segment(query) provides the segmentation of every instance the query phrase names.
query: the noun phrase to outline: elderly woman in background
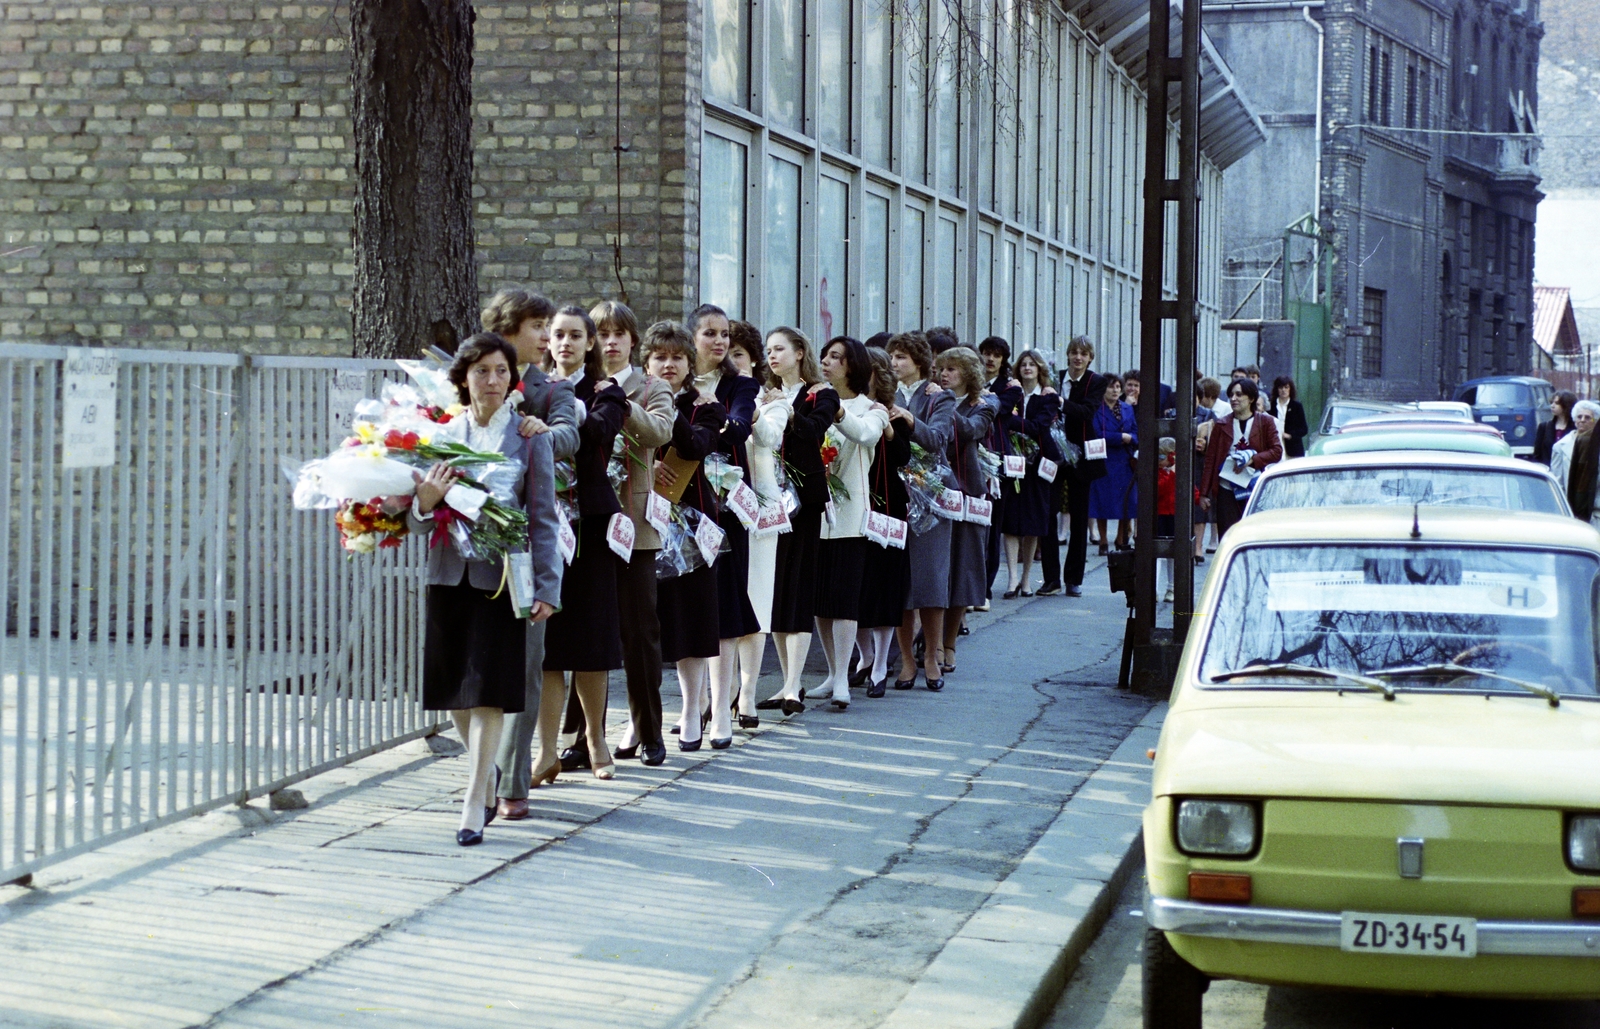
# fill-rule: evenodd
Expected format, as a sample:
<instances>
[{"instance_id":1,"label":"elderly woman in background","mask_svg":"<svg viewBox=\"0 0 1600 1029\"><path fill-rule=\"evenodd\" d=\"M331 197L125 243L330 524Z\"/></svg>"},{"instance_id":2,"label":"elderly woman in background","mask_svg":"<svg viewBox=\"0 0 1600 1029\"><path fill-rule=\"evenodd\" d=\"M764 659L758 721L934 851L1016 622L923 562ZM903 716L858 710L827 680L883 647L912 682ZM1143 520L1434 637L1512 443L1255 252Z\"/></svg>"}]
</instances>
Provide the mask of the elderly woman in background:
<instances>
[{"instance_id":1,"label":"elderly woman in background","mask_svg":"<svg viewBox=\"0 0 1600 1029\"><path fill-rule=\"evenodd\" d=\"M430 549L427 579L423 698L427 710L449 710L467 751L469 778L456 842L463 847L481 843L486 823L494 817L494 786L489 780L502 730L504 713L522 713L525 704L526 626L500 592L503 570L498 562L464 559L452 543ZM505 402L512 389L518 353L505 339L490 332L471 336L458 351L449 376L468 409L438 431L477 450L498 452L522 460L525 470L515 490L529 517L528 542L534 571L534 608L529 620L540 623L549 618L560 598L563 568L557 545L558 516L555 499L553 461L548 433L525 438L518 433L522 421ZM436 511L458 474L442 463L434 466L419 483L408 520L414 534L429 534Z\"/></svg>"},{"instance_id":2,"label":"elderly woman in background","mask_svg":"<svg viewBox=\"0 0 1600 1029\"><path fill-rule=\"evenodd\" d=\"M1570 493L1570 480L1573 467L1574 450L1578 443L1591 435L1596 424L1600 419L1600 402L1585 400L1576 402L1572 409L1573 432L1567 434L1553 446L1550 465L1552 473L1560 484L1564 492ZM1573 505L1576 512L1578 505Z\"/></svg>"}]
</instances>

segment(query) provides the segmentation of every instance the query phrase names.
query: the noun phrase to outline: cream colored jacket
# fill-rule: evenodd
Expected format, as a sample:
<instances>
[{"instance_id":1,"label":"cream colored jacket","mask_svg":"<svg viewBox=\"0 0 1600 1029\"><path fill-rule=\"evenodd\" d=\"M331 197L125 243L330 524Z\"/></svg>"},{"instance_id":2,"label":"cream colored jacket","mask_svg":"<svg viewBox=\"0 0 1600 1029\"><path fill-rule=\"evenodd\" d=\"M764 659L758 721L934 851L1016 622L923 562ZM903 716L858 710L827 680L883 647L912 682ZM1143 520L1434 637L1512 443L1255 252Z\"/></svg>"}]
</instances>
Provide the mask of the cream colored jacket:
<instances>
[{"instance_id":1,"label":"cream colored jacket","mask_svg":"<svg viewBox=\"0 0 1600 1029\"><path fill-rule=\"evenodd\" d=\"M823 540L861 537L869 498L869 471L877 443L888 423L887 412L872 410L873 401L865 394L841 401L842 418L830 430L829 439L837 439L840 451L832 470L844 483L850 494L848 498L834 498L835 518L832 527L824 518L821 534Z\"/></svg>"}]
</instances>

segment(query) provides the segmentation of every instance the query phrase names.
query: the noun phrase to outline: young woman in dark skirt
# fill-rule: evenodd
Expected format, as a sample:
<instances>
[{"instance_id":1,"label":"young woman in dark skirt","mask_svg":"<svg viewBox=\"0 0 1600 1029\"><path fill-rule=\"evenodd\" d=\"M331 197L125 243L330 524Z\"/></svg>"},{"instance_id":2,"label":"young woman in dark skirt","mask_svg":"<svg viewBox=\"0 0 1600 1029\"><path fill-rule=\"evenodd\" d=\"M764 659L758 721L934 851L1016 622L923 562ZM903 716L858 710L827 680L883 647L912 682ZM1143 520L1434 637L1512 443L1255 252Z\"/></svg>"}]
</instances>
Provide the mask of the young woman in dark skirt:
<instances>
[{"instance_id":1,"label":"young woman in dark skirt","mask_svg":"<svg viewBox=\"0 0 1600 1029\"><path fill-rule=\"evenodd\" d=\"M762 404L785 404L791 409L778 451L778 469L785 474L800 506L790 513L792 531L779 535L770 626L784 675L784 685L779 694L756 705L760 710L782 709L786 715L804 711L800 681L814 626L816 560L828 490L821 454L822 441L839 412L839 394L823 380L812 342L796 329L784 327L771 332L766 341L767 385Z\"/></svg>"},{"instance_id":2,"label":"young woman in dark skirt","mask_svg":"<svg viewBox=\"0 0 1600 1029\"><path fill-rule=\"evenodd\" d=\"M998 400L982 388L982 363L971 348L959 347L941 353L935 363L943 385L956 394L953 437L948 451L950 464L959 484L955 487L969 497L984 497L987 492L986 475L979 462L976 448L990 436L998 408ZM955 648L965 610L981 604L987 593L986 547L989 528L980 524L965 521L952 525L951 582L949 604L944 617L941 668L946 674L955 670ZM943 678L926 684L930 690L943 689Z\"/></svg>"},{"instance_id":3,"label":"young woman in dark skirt","mask_svg":"<svg viewBox=\"0 0 1600 1029\"><path fill-rule=\"evenodd\" d=\"M719 655L720 583L715 565L657 581L657 604L661 625L662 661L675 663L682 697L682 715L678 744L681 751L697 751L701 745L702 688L710 672L710 661ZM693 341L686 329L674 322L659 322L647 329L643 343L647 373L666 381L674 391L675 418L670 446L661 448L661 457L670 450L684 460L699 462L712 453L726 417L720 402L694 389L690 376L695 355ZM699 464L684 489L679 503L715 519L718 502ZM719 750L731 744L731 729L725 737L713 737L712 746ZM730 557L725 553L717 559L717 566ZM720 698L725 712L729 697Z\"/></svg>"},{"instance_id":4,"label":"young woman in dark skirt","mask_svg":"<svg viewBox=\"0 0 1600 1029\"><path fill-rule=\"evenodd\" d=\"M630 411L625 391L612 379L603 377L596 327L586 311L573 305L561 309L551 321L550 377L573 383L575 397L588 409L579 430L580 444L574 461L579 518L576 528L579 547L565 574L560 611L550 620L546 634L543 689L538 722L539 754L535 761L534 783L553 780L560 769L555 743L566 700L564 673L571 671L583 713L591 766L597 778L611 779L614 766L605 742L607 672L623 667L617 584L623 563L605 542L609 521L623 510L606 472L615 440Z\"/></svg>"},{"instance_id":5,"label":"young woman in dark skirt","mask_svg":"<svg viewBox=\"0 0 1600 1029\"><path fill-rule=\"evenodd\" d=\"M815 584L815 616L830 674L814 692L818 696L828 692L833 706L843 711L849 704L849 661L856 644L866 542L863 530L869 492L868 474L876 445L888 423L887 410L869 395L872 367L864 345L850 337L834 337L823 350L822 373L840 396L840 407L826 444L839 450L827 469L843 487L831 493L822 523Z\"/></svg>"},{"instance_id":6,"label":"young woman in dark skirt","mask_svg":"<svg viewBox=\"0 0 1600 1029\"><path fill-rule=\"evenodd\" d=\"M522 713L525 701L525 625L504 597L495 595L503 573L499 562L464 560L452 542L429 549L424 652L423 701L427 710L449 710L468 753L469 780L456 842L464 847L480 843L487 820L493 816L494 786L490 779L505 713ZM553 457L547 435L523 439L517 432L521 420L506 402L516 370L516 350L499 335L484 333L469 338L458 351L449 376L469 409L441 428L439 434L483 451L496 451L523 460L525 469L516 494L529 515L528 544L533 561L535 606L530 620L537 623L549 618L561 596L562 566L556 544L558 521L553 481ZM431 535L436 509L458 475L441 462L419 483L408 519L413 535Z\"/></svg>"},{"instance_id":7,"label":"young woman in dark skirt","mask_svg":"<svg viewBox=\"0 0 1600 1029\"><path fill-rule=\"evenodd\" d=\"M863 666L869 668L866 696L876 699L885 695L890 644L903 618L911 573L907 548L886 547L868 539L865 546L857 641ZM888 352L876 347L867 350L872 363L871 398L886 411L899 410L903 418L897 422L892 416L876 446L868 476L868 503L870 510L904 521L907 515L908 494L899 473L911 457L911 423L909 413L896 408L896 388Z\"/></svg>"},{"instance_id":8,"label":"young woman in dark skirt","mask_svg":"<svg viewBox=\"0 0 1600 1029\"><path fill-rule=\"evenodd\" d=\"M1045 482L1039 475L1040 457L1061 465L1061 455L1050 430L1060 416L1061 402L1052 382L1047 360L1038 350L1026 350L1018 358L1012 368L1022 387L1023 400L1007 426L1007 432L1016 432L1035 443L1038 452L1027 458L1025 476L1020 479L1005 478L1001 484L1007 503L1000 509L1008 582L1005 598L1033 596L1030 581L1038 539L1055 530L1054 482Z\"/></svg>"}]
</instances>

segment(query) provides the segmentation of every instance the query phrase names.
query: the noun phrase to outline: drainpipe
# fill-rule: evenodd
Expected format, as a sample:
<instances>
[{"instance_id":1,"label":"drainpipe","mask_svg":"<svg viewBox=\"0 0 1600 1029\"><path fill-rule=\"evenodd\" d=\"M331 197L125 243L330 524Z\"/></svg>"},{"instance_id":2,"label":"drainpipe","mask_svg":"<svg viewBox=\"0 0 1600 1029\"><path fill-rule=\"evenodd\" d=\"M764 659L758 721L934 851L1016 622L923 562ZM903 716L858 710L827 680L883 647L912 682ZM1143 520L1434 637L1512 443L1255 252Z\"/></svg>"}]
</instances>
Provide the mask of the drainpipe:
<instances>
[{"instance_id":1,"label":"drainpipe","mask_svg":"<svg viewBox=\"0 0 1600 1029\"><path fill-rule=\"evenodd\" d=\"M1325 35L1323 27L1312 17L1310 4L1300 8L1306 22L1316 31L1318 38L1316 105L1314 115L1315 157L1315 176L1313 218L1318 230L1319 238L1318 252L1313 263L1312 276L1312 296L1314 301L1320 294L1320 268L1322 259L1320 235L1322 227L1320 221L1321 212L1320 201L1322 189L1323 135L1322 127L1323 113L1323 74Z\"/></svg>"}]
</instances>

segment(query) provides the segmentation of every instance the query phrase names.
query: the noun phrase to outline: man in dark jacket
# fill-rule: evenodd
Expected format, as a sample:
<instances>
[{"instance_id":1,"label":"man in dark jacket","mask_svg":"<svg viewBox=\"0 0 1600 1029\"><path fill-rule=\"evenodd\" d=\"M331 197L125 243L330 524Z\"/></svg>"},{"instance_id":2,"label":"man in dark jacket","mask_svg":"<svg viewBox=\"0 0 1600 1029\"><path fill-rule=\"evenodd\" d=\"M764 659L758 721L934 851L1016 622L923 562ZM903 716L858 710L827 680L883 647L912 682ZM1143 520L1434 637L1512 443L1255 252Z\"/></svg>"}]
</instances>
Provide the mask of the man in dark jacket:
<instances>
[{"instance_id":1,"label":"man in dark jacket","mask_svg":"<svg viewBox=\"0 0 1600 1029\"><path fill-rule=\"evenodd\" d=\"M1061 376L1063 430L1067 440L1078 448L1080 456L1075 466L1064 462L1058 473L1057 484L1065 491L1069 525L1065 566L1061 565L1056 534L1051 532L1041 539L1041 557L1045 580L1040 595L1053 594L1062 588L1063 574L1067 596L1080 596L1087 556L1089 484L1106 474L1104 459L1089 461L1083 451L1086 441L1095 437L1094 416L1103 403L1107 379L1088 370L1096 353L1089 338L1080 335L1072 339L1067 348L1067 366Z\"/></svg>"},{"instance_id":2,"label":"man in dark jacket","mask_svg":"<svg viewBox=\"0 0 1600 1029\"><path fill-rule=\"evenodd\" d=\"M1580 421L1567 474L1567 494L1574 516L1581 520L1589 521L1594 512L1597 471L1600 466L1600 450L1596 444L1598 435L1593 428L1584 429Z\"/></svg>"}]
</instances>

